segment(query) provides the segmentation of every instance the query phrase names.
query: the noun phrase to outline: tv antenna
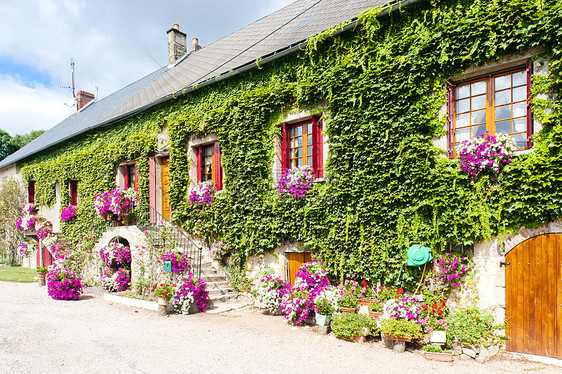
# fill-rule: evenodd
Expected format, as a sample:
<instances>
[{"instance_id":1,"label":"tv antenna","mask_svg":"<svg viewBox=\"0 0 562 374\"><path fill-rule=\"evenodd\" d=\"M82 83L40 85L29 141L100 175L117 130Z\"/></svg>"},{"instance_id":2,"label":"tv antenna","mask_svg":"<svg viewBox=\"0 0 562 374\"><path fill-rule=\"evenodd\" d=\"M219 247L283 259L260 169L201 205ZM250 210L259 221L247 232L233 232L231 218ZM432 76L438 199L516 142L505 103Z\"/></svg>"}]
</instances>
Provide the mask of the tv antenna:
<instances>
[{"instance_id":1,"label":"tv antenna","mask_svg":"<svg viewBox=\"0 0 562 374\"><path fill-rule=\"evenodd\" d=\"M71 66L72 75L71 86L60 86L60 88L71 89L72 93L72 96L75 102L76 98L75 91L75 63L73 58L71 58L70 61L70 68ZM65 103L65 105L72 107L75 104L69 105Z\"/></svg>"}]
</instances>

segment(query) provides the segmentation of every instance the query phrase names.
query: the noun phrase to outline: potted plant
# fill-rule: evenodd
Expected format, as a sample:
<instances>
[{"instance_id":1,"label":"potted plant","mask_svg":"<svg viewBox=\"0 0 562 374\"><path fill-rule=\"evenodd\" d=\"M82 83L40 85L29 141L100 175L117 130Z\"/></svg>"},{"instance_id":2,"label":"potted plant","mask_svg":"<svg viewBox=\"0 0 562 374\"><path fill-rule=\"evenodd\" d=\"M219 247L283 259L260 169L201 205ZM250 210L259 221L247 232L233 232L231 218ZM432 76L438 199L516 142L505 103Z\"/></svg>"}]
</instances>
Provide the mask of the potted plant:
<instances>
[{"instance_id":1,"label":"potted plant","mask_svg":"<svg viewBox=\"0 0 562 374\"><path fill-rule=\"evenodd\" d=\"M334 311L334 307L330 301L325 297L318 297L315 303L316 311L316 323L321 326L326 326L330 325L331 318Z\"/></svg>"},{"instance_id":2,"label":"potted plant","mask_svg":"<svg viewBox=\"0 0 562 374\"><path fill-rule=\"evenodd\" d=\"M372 335L378 332L378 329L375 321L367 316L366 315L358 314L342 313L344 314L335 315L332 319L331 328L337 338L357 342L364 342L367 335Z\"/></svg>"},{"instance_id":3,"label":"potted plant","mask_svg":"<svg viewBox=\"0 0 562 374\"><path fill-rule=\"evenodd\" d=\"M379 320L380 318L383 314L383 305L381 302L377 301L376 301L369 306L369 315L376 320Z\"/></svg>"},{"instance_id":4,"label":"potted plant","mask_svg":"<svg viewBox=\"0 0 562 374\"><path fill-rule=\"evenodd\" d=\"M174 294L174 288L168 283L161 283L160 285L156 285L153 287L153 291L155 295L158 299L158 305L163 307L167 307L169 301L172 297Z\"/></svg>"},{"instance_id":5,"label":"potted plant","mask_svg":"<svg viewBox=\"0 0 562 374\"><path fill-rule=\"evenodd\" d=\"M359 304L357 298L354 294L350 293L345 293L341 298L338 303L340 307L341 312L346 313L355 313L356 310Z\"/></svg>"},{"instance_id":6,"label":"potted plant","mask_svg":"<svg viewBox=\"0 0 562 374\"><path fill-rule=\"evenodd\" d=\"M423 338L422 327L413 320L399 319L392 317L382 321L380 327L388 348L393 348L395 352L401 353L405 351L406 344L404 343L414 340L418 340Z\"/></svg>"},{"instance_id":7,"label":"potted plant","mask_svg":"<svg viewBox=\"0 0 562 374\"><path fill-rule=\"evenodd\" d=\"M453 362L453 356L452 351L448 350L444 350L439 346L434 344L425 345L422 349L424 351L423 355L426 360L431 360L445 362Z\"/></svg>"},{"instance_id":8,"label":"potted plant","mask_svg":"<svg viewBox=\"0 0 562 374\"><path fill-rule=\"evenodd\" d=\"M39 286L45 286L46 282L45 284L46 275L48 271L48 268L46 267L38 267L37 270L37 274Z\"/></svg>"}]
</instances>

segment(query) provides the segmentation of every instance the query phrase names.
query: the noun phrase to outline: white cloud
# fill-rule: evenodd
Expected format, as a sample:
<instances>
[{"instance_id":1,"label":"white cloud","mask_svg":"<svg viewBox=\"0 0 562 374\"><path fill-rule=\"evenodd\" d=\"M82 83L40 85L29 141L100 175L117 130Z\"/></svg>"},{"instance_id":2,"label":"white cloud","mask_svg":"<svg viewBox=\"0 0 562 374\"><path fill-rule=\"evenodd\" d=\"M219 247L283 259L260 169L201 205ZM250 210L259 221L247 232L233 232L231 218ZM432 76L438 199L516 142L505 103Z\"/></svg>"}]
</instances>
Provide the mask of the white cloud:
<instances>
[{"instance_id":1,"label":"white cloud","mask_svg":"<svg viewBox=\"0 0 562 374\"><path fill-rule=\"evenodd\" d=\"M34 129L50 128L64 118L65 108L62 104L70 98L70 92L59 87L69 86L71 81L70 58L74 58L76 65L76 80L77 90L84 90L104 97L152 72L167 63L167 44L166 31L175 23L180 24L180 29L188 34L188 39L198 37L201 45L205 46L292 2L294 0L225 0L203 1L170 0L165 2L129 0L101 0L97 1L75 0L5 0L0 3L1 20L0 27L0 75L2 79L0 90L0 113L9 116L0 118L0 128L10 132L24 133ZM7 59L17 64L26 65L50 78L51 87L30 85L26 77L19 77L18 72L1 70L1 59Z\"/></svg>"},{"instance_id":2,"label":"white cloud","mask_svg":"<svg viewBox=\"0 0 562 374\"><path fill-rule=\"evenodd\" d=\"M14 80L12 77L0 75L0 116L0 128L13 135L28 133L31 129L38 130L45 130L53 126L74 112L74 110L65 105L65 101L71 103L68 96L52 90L43 86L29 87L19 81Z\"/></svg>"}]
</instances>

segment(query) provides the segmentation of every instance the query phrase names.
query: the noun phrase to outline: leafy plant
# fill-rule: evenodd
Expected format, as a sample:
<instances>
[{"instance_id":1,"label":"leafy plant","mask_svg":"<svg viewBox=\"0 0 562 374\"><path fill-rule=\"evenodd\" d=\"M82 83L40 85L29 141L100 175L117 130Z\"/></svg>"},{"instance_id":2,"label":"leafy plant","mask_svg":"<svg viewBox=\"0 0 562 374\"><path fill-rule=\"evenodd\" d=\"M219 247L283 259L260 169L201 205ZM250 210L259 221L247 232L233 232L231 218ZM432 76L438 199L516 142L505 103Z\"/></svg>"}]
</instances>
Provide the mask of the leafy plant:
<instances>
[{"instance_id":1,"label":"leafy plant","mask_svg":"<svg viewBox=\"0 0 562 374\"><path fill-rule=\"evenodd\" d=\"M442 353L443 352L443 348L442 350L441 346L433 344L429 344L422 347L422 349L423 351L428 352Z\"/></svg>"},{"instance_id":2,"label":"leafy plant","mask_svg":"<svg viewBox=\"0 0 562 374\"><path fill-rule=\"evenodd\" d=\"M331 328L337 338L344 339L351 339L359 335L367 336L368 335L375 335L378 331L378 329L375 321L366 315L360 314L343 313L333 316L331 323Z\"/></svg>"},{"instance_id":3,"label":"leafy plant","mask_svg":"<svg viewBox=\"0 0 562 374\"><path fill-rule=\"evenodd\" d=\"M358 301L357 296L353 295L355 294L347 293L349 294L344 294L339 301L339 305L340 307L351 308L357 308L359 304Z\"/></svg>"},{"instance_id":4,"label":"leafy plant","mask_svg":"<svg viewBox=\"0 0 562 374\"><path fill-rule=\"evenodd\" d=\"M375 312L383 312L384 310L382 302L378 301L373 303L369 306L369 310Z\"/></svg>"},{"instance_id":5,"label":"leafy plant","mask_svg":"<svg viewBox=\"0 0 562 374\"><path fill-rule=\"evenodd\" d=\"M476 307L465 307L467 308L456 309L449 319L449 331L447 335L448 344L450 344L455 337L465 346L477 345L485 340L494 337L491 331L493 323L493 316L489 315L483 310Z\"/></svg>"},{"instance_id":6,"label":"leafy plant","mask_svg":"<svg viewBox=\"0 0 562 374\"><path fill-rule=\"evenodd\" d=\"M46 274L48 272L48 268L46 267L37 267L37 273L41 273Z\"/></svg>"},{"instance_id":7,"label":"leafy plant","mask_svg":"<svg viewBox=\"0 0 562 374\"><path fill-rule=\"evenodd\" d=\"M163 299L169 301L174 295L175 291L174 286L176 285L173 286L168 283L161 283L158 285L154 285L152 289L152 292L154 292L155 296Z\"/></svg>"},{"instance_id":8,"label":"leafy plant","mask_svg":"<svg viewBox=\"0 0 562 374\"><path fill-rule=\"evenodd\" d=\"M423 338L422 327L413 320L399 319L392 317L387 319L382 320L381 325L381 332L384 333L387 338L392 337L414 340L419 340Z\"/></svg>"},{"instance_id":9,"label":"leafy plant","mask_svg":"<svg viewBox=\"0 0 562 374\"><path fill-rule=\"evenodd\" d=\"M326 298L325 297L321 297L316 299L315 305L317 313L328 316L332 315L335 309L331 302Z\"/></svg>"}]
</instances>

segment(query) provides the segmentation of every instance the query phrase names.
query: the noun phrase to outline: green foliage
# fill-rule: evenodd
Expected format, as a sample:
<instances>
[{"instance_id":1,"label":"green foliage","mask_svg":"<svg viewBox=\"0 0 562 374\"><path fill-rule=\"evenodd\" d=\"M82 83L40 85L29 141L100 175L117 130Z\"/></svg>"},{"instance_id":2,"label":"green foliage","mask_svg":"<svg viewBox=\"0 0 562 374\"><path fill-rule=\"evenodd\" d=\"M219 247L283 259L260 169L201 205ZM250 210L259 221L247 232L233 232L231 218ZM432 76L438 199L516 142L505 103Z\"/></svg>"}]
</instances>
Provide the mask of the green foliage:
<instances>
[{"instance_id":1,"label":"green foliage","mask_svg":"<svg viewBox=\"0 0 562 374\"><path fill-rule=\"evenodd\" d=\"M350 293L342 296L339 302L339 306L341 307L352 308L357 308L359 304L358 300L356 296Z\"/></svg>"},{"instance_id":2,"label":"green foliage","mask_svg":"<svg viewBox=\"0 0 562 374\"><path fill-rule=\"evenodd\" d=\"M0 160L2 160L8 156L9 154L13 153L27 144L45 132L44 130L31 130L29 134L11 136L6 132L0 129Z\"/></svg>"},{"instance_id":3,"label":"green foliage","mask_svg":"<svg viewBox=\"0 0 562 374\"><path fill-rule=\"evenodd\" d=\"M423 338L422 326L417 324L415 321L411 320L399 319L392 317L387 319L386 319L381 322L381 332L384 333L387 338L388 339L393 337L398 338L414 340L419 340Z\"/></svg>"},{"instance_id":4,"label":"green foliage","mask_svg":"<svg viewBox=\"0 0 562 374\"><path fill-rule=\"evenodd\" d=\"M443 351L443 349L438 345L433 344L429 344L422 347L423 352L424 351L427 352L442 353Z\"/></svg>"},{"instance_id":5,"label":"green foliage","mask_svg":"<svg viewBox=\"0 0 562 374\"><path fill-rule=\"evenodd\" d=\"M21 214L23 204L26 202L26 192L21 183L15 179L7 179L2 181L2 187L0 190L0 230L2 234L0 237L0 254L8 255L11 254L15 255L18 245L25 241L24 233L16 228L16 224Z\"/></svg>"},{"instance_id":6,"label":"green foliage","mask_svg":"<svg viewBox=\"0 0 562 374\"><path fill-rule=\"evenodd\" d=\"M359 335L374 335L379 332L375 321L369 317L362 314L344 313L333 316L330 325L336 337L342 339L351 339Z\"/></svg>"},{"instance_id":7,"label":"green foliage","mask_svg":"<svg viewBox=\"0 0 562 374\"><path fill-rule=\"evenodd\" d=\"M562 187L562 115L560 111L562 56L562 4L555 0L532 1L522 0L424 0L379 18L380 8L362 12L357 26L341 33L342 25L311 39L308 49L197 90L109 128L86 134L76 141L29 160L22 170L26 180L35 180L38 202L51 206L55 201L54 184L79 179L80 204L77 221L63 225L63 231L75 240L96 218L92 206L95 194L113 188L116 164L137 158L142 197L148 194L148 156L153 154L159 129L167 124L171 147L170 196L174 219L187 231L206 240L226 242L231 253L229 271L232 280L244 289L244 265L248 256L268 253L284 242L301 242L321 258L333 278L364 280L394 285L410 244L421 243L438 252L450 242L470 244L522 225L535 226L561 217ZM446 101L446 80L472 66L480 66L512 54L526 52L541 45L544 57L550 58L548 77L535 77L533 92L551 95L551 102L534 96L533 107L544 128L535 138L534 152L517 156L496 186L484 179L476 183L459 171L458 162L443 157L443 151L434 146L433 139L444 135L444 120L440 112ZM274 189L272 162L285 114L304 108L326 113L324 133L328 135L330 156L325 171L326 183L317 183L303 200L280 198ZM190 150L186 149L189 139L215 134L221 145L225 188L209 206L192 206L188 202ZM400 279L406 285L414 284L420 278L419 270L407 268ZM70 201L66 189L62 188L62 207Z\"/></svg>"},{"instance_id":8,"label":"green foliage","mask_svg":"<svg viewBox=\"0 0 562 374\"><path fill-rule=\"evenodd\" d=\"M449 331L447 335L447 340L449 345L455 337L465 346L472 346L477 345L483 341L492 337L493 335L491 331L493 322L493 317L477 307L467 307L467 308L455 310L454 314L448 319L449 327Z\"/></svg>"}]
</instances>

